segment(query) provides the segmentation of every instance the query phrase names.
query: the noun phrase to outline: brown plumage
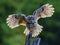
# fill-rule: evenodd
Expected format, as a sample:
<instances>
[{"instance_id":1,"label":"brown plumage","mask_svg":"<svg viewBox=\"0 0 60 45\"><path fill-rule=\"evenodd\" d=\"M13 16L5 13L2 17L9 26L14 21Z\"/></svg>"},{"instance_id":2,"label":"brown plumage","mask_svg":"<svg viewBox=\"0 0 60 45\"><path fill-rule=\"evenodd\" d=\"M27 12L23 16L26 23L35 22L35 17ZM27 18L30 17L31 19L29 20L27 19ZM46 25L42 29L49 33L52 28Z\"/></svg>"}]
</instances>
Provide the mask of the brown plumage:
<instances>
[{"instance_id":1,"label":"brown plumage","mask_svg":"<svg viewBox=\"0 0 60 45\"><path fill-rule=\"evenodd\" d=\"M13 29L14 28L19 26L20 25L26 26L26 28L24 32L24 34L28 35L31 29L33 30L32 37L38 36L41 32L43 27L44 26L39 25L38 23L38 19L42 18L51 17L52 16L54 12L54 7L53 9L52 5L46 4L42 6L41 7L34 11L33 15L30 15L26 17L24 14L13 14L8 16L7 21L8 26Z\"/></svg>"}]
</instances>

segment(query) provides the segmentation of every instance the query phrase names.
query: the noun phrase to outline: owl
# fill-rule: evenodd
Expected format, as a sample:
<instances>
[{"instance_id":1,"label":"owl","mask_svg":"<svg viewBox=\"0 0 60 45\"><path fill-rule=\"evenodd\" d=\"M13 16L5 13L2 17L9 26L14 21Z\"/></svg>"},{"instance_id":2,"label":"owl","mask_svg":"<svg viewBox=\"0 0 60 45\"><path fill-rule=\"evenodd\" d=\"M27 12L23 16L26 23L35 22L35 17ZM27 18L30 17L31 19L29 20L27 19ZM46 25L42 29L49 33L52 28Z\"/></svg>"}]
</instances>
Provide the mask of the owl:
<instances>
[{"instance_id":1,"label":"owl","mask_svg":"<svg viewBox=\"0 0 60 45\"><path fill-rule=\"evenodd\" d=\"M21 25L25 26L27 28L24 30L24 34L29 35L30 30L34 31L32 33L32 37L34 37L38 36L41 32L43 28L44 27L38 24L38 20L41 18L51 17L53 15L54 11L54 10L53 6L49 4L46 4L42 6L41 7L34 11L32 15L27 16L23 14L15 14L9 15L7 19L6 18L6 22L11 29L12 29Z\"/></svg>"}]
</instances>

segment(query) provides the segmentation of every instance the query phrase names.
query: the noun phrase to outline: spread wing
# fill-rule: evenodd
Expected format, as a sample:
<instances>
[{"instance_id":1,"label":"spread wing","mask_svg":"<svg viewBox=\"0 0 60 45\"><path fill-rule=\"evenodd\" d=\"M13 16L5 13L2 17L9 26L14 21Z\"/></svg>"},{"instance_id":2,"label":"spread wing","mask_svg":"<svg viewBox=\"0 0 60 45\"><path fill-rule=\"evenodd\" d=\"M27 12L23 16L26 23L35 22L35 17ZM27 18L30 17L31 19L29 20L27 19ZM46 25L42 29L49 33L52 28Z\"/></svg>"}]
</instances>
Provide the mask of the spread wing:
<instances>
[{"instance_id":1,"label":"spread wing","mask_svg":"<svg viewBox=\"0 0 60 45\"><path fill-rule=\"evenodd\" d=\"M35 11L34 11L33 15L35 15L38 21L39 18L43 18L50 17L53 15L54 11L54 10L53 6L49 4L46 4L40 7L40 8Z\"/></svg>"},{"instance_id":2,"label":"spread wing","mask_svg":"<svg viewBox=\"0 0 60 45\"><path fill-rule=\"evenodd\" d=\"M9 15L7 19L7 23L9 27L13 29L14 28L19 26L20 25L24 25L25 27L26 23L26 16L23 14L11 14L13 15Z\"/></svg>"}]
</instances>

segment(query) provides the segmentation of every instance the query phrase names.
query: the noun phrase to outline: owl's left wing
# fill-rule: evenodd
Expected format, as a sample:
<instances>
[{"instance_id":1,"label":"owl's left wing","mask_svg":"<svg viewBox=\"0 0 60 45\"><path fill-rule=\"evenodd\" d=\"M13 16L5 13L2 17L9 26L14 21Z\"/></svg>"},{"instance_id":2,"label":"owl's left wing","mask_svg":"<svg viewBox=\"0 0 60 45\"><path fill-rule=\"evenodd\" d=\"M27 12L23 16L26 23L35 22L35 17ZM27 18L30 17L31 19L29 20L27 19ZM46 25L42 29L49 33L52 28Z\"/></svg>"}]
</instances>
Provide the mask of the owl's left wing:
<instances>
[{"instance_id":1,"label":"owl's left wing","mask_svg":"<svg viewBox=\"0 0 60 45\"><path fill-rule=\"evenodd\" d=\"M40 18L52 17L51 16L53 15L54 11L54 10L53 6L49 4L46 4L42 6L41 7L34 11L33 15L36 16L37 20Z\"/></svg>"},{"instance_id":2,"label":"owl's left wing","mask_svg":"<svg viewBox=\"0 0 60 45\"><path fill-rule=\"evenodd\" d=\"M26 16L23 14L11 14L13 15L9 15L6 22L7 22L8 26L13 29L14 28L20 26L18 25L22 25L25 26L26 24Z\"/></svg>"}]
</instances>

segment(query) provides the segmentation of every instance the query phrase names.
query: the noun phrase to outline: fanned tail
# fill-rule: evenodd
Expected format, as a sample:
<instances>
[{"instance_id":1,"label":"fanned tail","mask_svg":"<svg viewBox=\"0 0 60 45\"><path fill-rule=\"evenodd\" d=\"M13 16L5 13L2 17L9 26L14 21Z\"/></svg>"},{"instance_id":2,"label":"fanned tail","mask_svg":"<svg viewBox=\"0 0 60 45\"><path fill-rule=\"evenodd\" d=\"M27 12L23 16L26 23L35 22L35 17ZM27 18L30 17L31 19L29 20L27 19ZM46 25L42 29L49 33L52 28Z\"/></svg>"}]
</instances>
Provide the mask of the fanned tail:
<instances>
[{"instance_id":1,"label":"fanned tail","mask_svg":"<svg viewBox=\"0 0 60 45\"><path fill-rule=\"evenodd\" d=\"M43 27L38 24L37 25L36 27L33 27L33 30L32 37L34 37L38 36L41 32ZM29 35L30 30L26 27L25 32L24 30L24 34Z\"/></svg>"}]
</instances>

